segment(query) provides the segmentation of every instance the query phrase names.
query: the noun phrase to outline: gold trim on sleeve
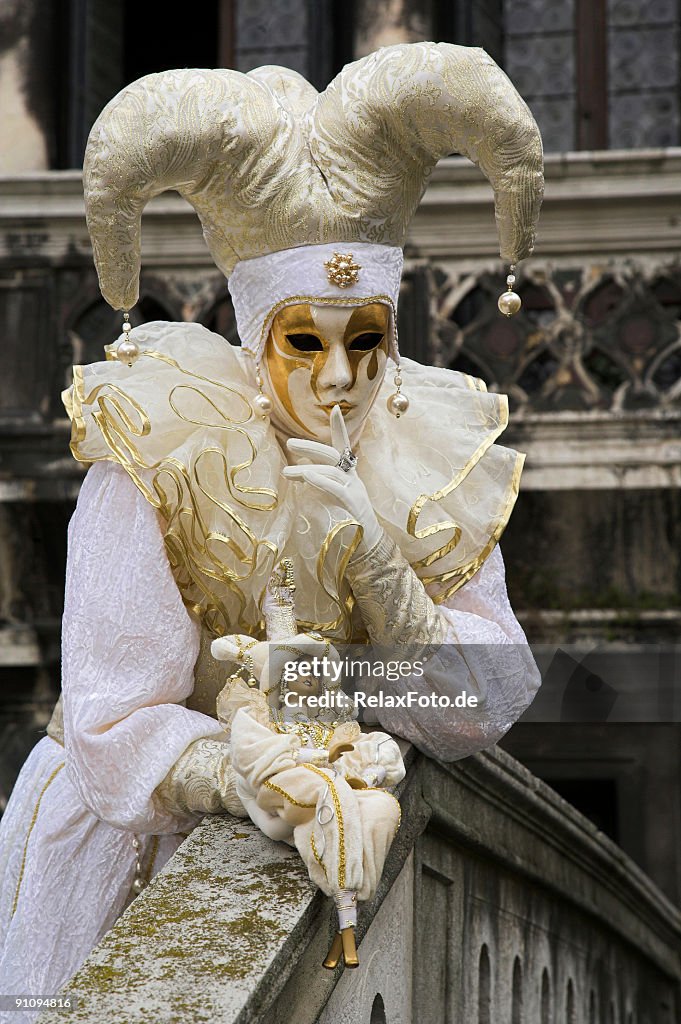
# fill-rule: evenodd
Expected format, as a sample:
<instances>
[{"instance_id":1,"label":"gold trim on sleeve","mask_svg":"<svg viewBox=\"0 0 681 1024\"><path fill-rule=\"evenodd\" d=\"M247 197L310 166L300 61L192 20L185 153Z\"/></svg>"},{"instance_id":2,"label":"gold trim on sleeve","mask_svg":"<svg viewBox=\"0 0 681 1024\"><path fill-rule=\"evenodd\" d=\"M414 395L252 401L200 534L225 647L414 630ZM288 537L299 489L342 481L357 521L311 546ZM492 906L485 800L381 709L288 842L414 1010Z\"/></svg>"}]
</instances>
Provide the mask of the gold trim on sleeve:
<instances>
[{"instance_id":1,"label":"gold trim on sleeve","mask_svg":"<svg viewBox=\"0 0 681 1024\"><path fill-rule=\"evenodd\" d=\"M153 835L150 846L150 854L148 863L145 871L144 880L147 885L151 880L153 871L158 851L160 835Z\"/></svg>"},{"instance_id":2,"label":"gold trim on sleeve","mask_svg":"<svg viewBox=\"0 0 681 1024\"><path fill-rule=\"evenodd\" d=\"M309 803L307 802L302 802L298 800L276 784L267 779L261 783L267 788L281 796L294 806L311 809L316 807L316 802Z\"/></svg>"},{"instance_id":3,"label":"gold trim on sleeve","mask_svg":"<svg viewBox=\"0 0 681 1024\"><path fill-rule=\"evenodd\" d=\"M310 839L310 844L313 855L315 859L321 868L328 883L328 878L327 871L322 858L318 852L316 845L314 834L311 834Z\"/></svg>"}]
</instances>

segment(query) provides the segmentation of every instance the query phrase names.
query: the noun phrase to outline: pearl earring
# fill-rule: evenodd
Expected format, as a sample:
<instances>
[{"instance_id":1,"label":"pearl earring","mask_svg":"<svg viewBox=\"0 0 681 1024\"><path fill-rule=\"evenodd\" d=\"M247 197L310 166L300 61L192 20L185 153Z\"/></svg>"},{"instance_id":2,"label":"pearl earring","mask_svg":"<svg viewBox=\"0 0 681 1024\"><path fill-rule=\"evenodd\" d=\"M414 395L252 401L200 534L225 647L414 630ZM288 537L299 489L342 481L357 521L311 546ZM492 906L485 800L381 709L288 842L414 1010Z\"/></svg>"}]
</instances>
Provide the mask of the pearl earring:
<instances>
[{"instance_id":1,"label":"pearl earring","mask_svg":"<svg viewBox=\"0 0 681 1024\"><path fill-rule=\"evenodd\" d=\"M501 313L508 317L515 315L521 309L522 303L520 296L512 290L516 280L514 272L516 266L511 264L509 273L506 280L507 286L507 290L500 295L498 301L498 308Z\"/></svg>"},{"instance_id":2,"label":"pearl earring","mask_svg":"<svg viewBox=\"0 0 681 1024\"><path fill-rule=\"evenodd\" d=\"M257 414L264 418L268 416L271 412L273 407L272 401L270 397L263 392L263 380L260 371L260 363L256 364L256 384L259 390L259 394L254 399L252 404Z\"/></svg>"},{"instance_id":3,"label":"pearl earring","mask_svg":"<svg viewBox=\"0 0 681 1024\"><path fill-rule=\"evenodd\" d=\"M396 390L387 400L387 407L389 412L397 418L408 411L409 405L409 400L401 391L402 380L401 373L401 369L398 363L394 379Z\"/></svg>"},{"instance_id":4,"label":"pearl earring","mask_svg":"<svg viewBox=\"0 0 681 1024\"><path fill-rule=\"evenodd\" d=\"M132 326L129 321L129 312L124 311L122 329L125 336L123 341L120 342L115 351L116 357L121 363L126 363L130 368L139 357L140 353L140 349L136 342L131 339L130 334L132 330Z\"/></svg>"}]
</instances>

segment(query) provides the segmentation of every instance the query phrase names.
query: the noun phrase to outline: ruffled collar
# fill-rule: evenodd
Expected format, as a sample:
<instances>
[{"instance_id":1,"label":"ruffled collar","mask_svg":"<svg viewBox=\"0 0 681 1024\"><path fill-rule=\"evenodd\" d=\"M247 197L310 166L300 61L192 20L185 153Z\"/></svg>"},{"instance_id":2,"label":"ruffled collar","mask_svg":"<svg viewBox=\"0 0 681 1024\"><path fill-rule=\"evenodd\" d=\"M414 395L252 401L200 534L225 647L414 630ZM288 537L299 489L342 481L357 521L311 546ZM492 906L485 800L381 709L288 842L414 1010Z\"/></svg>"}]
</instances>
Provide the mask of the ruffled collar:
<instances>
[{"instance_id":1,"label":"ruffled collar","mask_svg":"<svg viewBox=\"0 0 681 1024\"><path fill-rule=\"evenodd\" d=\"M293 558L297 582L296 612L302 628L314 628L339 641L357 638L359 625L344 570L359 539L359 527L342 508L312 499L303 485L280 476L286 461L270 423L254 414L251 403L257 392L247 354L197 324L154 322L134 329L141 355L132 367L110 360L74 368L74 384L62 397L72 421L71 451L78 460L89 463L105 459L118 462L161 515L169 560L186 604L214 636L236 631L259 635L263 632L262 596L273 565L284 555ZM507 397L488 393L481 382L466 375L402 359L403 392L410 398L409 414L397 420L385 408L391 382L385 381L358 442L358 468L380 522L402 551L437 603L446 600L478 570L502 533L516 499L524 455L494 443L508 423Z\"/></svg>"}]
</instances>

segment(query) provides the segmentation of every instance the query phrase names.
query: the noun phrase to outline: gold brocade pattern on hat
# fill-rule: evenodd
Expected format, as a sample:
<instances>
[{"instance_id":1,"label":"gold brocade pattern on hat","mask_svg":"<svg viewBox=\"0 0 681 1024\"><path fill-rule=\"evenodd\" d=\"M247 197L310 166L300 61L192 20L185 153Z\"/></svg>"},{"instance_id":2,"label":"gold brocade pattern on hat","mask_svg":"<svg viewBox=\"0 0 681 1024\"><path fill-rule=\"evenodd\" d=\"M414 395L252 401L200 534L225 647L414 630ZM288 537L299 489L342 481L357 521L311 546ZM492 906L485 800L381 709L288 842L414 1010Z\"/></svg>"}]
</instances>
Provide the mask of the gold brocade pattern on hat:
<instances>
[{"instance_id":1,"label":"gold brocade pattern on hat","mask_svg":"<svg viewBox=\"0 0 681 1024\"><path fill-rule=\"evenodd\" d=\"M145 203L166 189L176 189L192 204L201 221L206 242L219 269L228 276L238 261L303 245L361 242L403 246L407 230L437 160L454 152L465 155L479 166L493 186L502 257L513 263L531 253L543 187L541 138L531 113L505 74L482 49L427 42L386 47L345 67L320 95L294 71L266 66L245 74L229 70L176 70L150 75L126 87L107 105L92 129L85 156L84 177L87 218L103 296L115 308L131 309L137 299L140 262L140 220Z\"/></svg>"},{"instance_id":2,"label":"gold brocade pattern on hat","mask_svg":"<svg viewBox=\"0 0 681 1024\"><path fill-rule=\"evenodd\" d=\"M197 324L155 322L134 329L141 355L133 367L109 361L74 368L74 385L62 396L72 421L72 452L81 462L118 461L162 518L166 549L183 600L213 637L235 632L263 636L262 597L273 566L284 556L292 559L297 584L296 608L300 626L337 640L359 639L362 627L345 572L362 532L343 508L311 498L303 484L281 477L285 459L270 422L254 414L250 404L257 393L252 364L242 351ZM504 529L517 495L523 455L493 443L508 423L506 396L487 394L483 383L461 374L402 361L403 386L411 401L409 421L404 429L385 408L391 382L384 383L358 443L358 468L380 522L437 602L445 600L479 569Z\"/></svg>"}]
</instances>

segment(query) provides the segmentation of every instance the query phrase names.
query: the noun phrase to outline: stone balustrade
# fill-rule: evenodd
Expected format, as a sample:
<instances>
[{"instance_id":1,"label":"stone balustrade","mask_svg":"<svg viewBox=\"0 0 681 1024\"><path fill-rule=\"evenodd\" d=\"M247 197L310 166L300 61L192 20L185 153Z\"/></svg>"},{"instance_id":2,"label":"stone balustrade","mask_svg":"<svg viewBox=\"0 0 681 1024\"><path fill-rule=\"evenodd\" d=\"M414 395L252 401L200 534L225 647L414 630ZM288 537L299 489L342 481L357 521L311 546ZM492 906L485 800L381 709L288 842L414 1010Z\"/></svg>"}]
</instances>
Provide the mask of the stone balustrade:
<instances>
[{"instance_id":1,"label":"stone balustrade","mask_svg":"<svg viewBox=\"0 0 681 1024\"><path fill-rule=\"evenodd\" d=\"M320 966L333 932L332 904L311 885L295 850L267 840L252 824L227 817L207 817L112 929L65 990L80 1000L69 1018L76 1024L139 1024L146 1021L281 1024L445 1024L675 1024L681 1017L681 915L622 851L544 784L498 748L446 766L408 749L408 775L397 791L404 812L377 897L359 910L360 969L330 972ZM64 1016L49 1011L39 1024L58 1024Z\"/></svg>"}]
</instances>

